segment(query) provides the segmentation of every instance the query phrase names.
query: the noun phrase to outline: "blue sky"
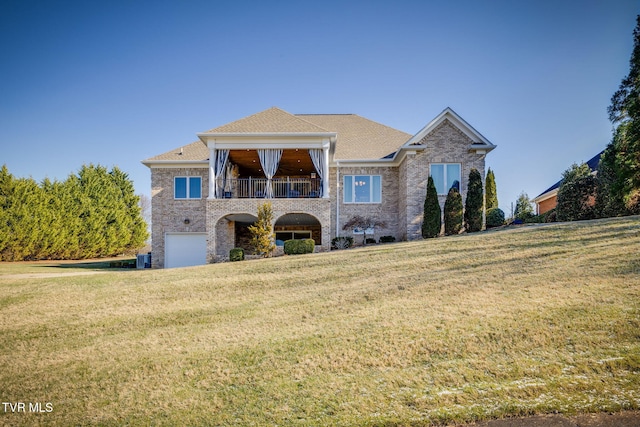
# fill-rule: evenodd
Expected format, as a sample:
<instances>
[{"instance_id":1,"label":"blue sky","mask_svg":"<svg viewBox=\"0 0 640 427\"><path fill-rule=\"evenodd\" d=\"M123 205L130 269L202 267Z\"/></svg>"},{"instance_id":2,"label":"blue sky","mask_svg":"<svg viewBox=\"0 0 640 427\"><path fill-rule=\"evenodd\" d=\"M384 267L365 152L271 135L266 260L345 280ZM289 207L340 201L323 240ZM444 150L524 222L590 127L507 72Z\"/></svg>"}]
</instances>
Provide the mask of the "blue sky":
<instances>
[{"instance_id":1,"label":"blue sky","mask_svg":"<svg viewBox=\"0 0 640 427\"><path fill-rule=\"evenodd\" d=\"M637 0L431 1L124 1L7 0L0 5L0 160L15 176L63 180L86 162L119 167L129 174L139 193L150 194L150 171L139 161L197 140L196 134L276 105L290 113L355 113L414 135L446 107L452 108L499 148L488 154L487 164L495 171L500 205L507 214L521 190L533 198L560 178L561 173L574 162L586 161L605 147L613 133L606 112L611 96L629 70L633 31L640 4Z\"/></svg>"}]
</instances>

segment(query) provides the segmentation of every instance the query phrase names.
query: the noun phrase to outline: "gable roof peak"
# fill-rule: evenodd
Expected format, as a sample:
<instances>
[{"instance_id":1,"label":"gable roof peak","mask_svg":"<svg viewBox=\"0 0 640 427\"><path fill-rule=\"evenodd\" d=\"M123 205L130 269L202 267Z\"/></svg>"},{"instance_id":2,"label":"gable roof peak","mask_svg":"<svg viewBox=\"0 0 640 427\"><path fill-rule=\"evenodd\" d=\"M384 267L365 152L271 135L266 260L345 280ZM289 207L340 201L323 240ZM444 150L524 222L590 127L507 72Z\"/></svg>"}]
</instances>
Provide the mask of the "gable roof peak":
<instances>
[{"instance_id":1,"label":"gable roof peak","mask_svg":"<svg viewBox=\"0 0 640 427\"><path fill-rule=\"evenodd\" d=\"M490 151L497 147L468 123L450 107L447 107L417 133L405 143L405 147L414 145L418 145L423 138L430 133L443 122L447 120L458 129L466 135L472 140L472 146L477 148Z\"/></svg>"},{"instance_id":2,"label":"gable roof peak","mask_svg":"<svg viewBox=\"0 0 640 427\"><path fill-rule=\"evenodd\" d=\"M274 106L265 110L221 126L208 130L205 134L257 134L300 133L326 133L330 132L323 128Z\"/></svg>"}]
</instances>

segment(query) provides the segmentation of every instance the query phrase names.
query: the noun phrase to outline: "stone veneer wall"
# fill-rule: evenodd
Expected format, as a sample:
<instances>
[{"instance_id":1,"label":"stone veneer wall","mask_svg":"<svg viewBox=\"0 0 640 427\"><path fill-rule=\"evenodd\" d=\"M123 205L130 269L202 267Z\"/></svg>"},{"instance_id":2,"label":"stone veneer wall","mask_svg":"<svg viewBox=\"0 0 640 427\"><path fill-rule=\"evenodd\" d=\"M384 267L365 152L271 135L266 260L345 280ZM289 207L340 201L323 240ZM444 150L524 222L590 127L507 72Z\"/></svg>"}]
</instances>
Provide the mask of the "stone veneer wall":
<instances>
[{"instance_id":1,"label":"stone veneer wall","mask_svg":"<svg viewBox=\"0 0 640 427\"><path fill-rule=\"evenodd\" d=\"M400 193L398 171L398 167L366 167L340 166L340 174L339 191L336 190L336 167L330 168L331 190L331 217L332 225L331 236L336 238L336 232L341 236L353 236L352 231L342 229L343 225L356 215L373 218L385 222L387 227L375 230L375 236L369 236L377 239L381 236L392 235L398 240L402 238L400 227L400 217L398 209ZM345 175L381 175L382 193L381 203L343 203L343 180ZM336 228L336 203L339 203L339 221Z\"/></svg>"},{"instance_id":2,"label":"stone veneer wall","mask_svg":"<svg viewBox=\"0 0 640 427\"><path fill-rule=\"evenodd\" d=\"M464 204L466 196L469 174L472 168L476 168L482 176L484 189L485 167L485 154L479 154L468 150L473 141L446 119L419 143L422 145L427 145L427 149L414 155L408 155L401 166L406 169L406 224L407 240L421 239L421 228L429 169L430 163L461 163L461 192ZM438 197L443 211L446 198L446 194Z\"/></svg>"},{"instance_id":3,"label":"stone veneer wall","mask_svg":"<svg viewBox=\"0 0 640 427\"><path fill-rule=\"evenodd\" d=\"M152 267L157 268L164 267L165 232L206 232L206 218L205 213L206 205L208 174L208 168L151 168L152 204ZM178 176L202 176L202 199L192 200L174 200L174 178ZM189 219L189 224L185 224L185 219Z\"/></svg>"},{"instance_id":4,"label":"stone veneer wall","mask_svg":"<svg viewBox=\"0 0 640 427\"><path fill-rule=\"evenodd\" d=\"M235 233L234 222L226 221L225 216L232 214L249 214L257 217L258 206L267 201L272 203L274 225L282 215L293 213L303 213L311 215L318 219L322 228L322 245L318 248L323 251L330 251L331 237L331 218L330 209L331 203L330 199L317 199L293 198L291 199L219 199L207 200L206 227L208 233L207 246L207 259L211 262L228 258L229 250L235 246Z\"/></svg>"}]
</instances>

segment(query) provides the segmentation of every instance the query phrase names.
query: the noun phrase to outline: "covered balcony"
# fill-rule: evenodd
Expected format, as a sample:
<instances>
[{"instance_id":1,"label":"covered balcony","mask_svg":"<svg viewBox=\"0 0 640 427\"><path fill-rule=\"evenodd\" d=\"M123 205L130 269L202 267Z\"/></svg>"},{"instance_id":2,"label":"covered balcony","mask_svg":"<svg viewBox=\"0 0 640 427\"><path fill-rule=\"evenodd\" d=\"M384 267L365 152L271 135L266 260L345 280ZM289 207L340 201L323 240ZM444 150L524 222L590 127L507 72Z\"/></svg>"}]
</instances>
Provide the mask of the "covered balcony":
<instances>
[{"instance_id":1,"label":"covered balcony","mask_svg":"<svg viewBox=\"0 0 640 427\"><path fill-rule=\"evenodd\" d=\"M210 176L214 177L210 183L210 198L221 199L241 199L264 198L268 199L297 198L328 198L328 184L322 177L328 177L328 149L289 148L289 149L221 149L211 150L210 169Z\"/></svg>"}]
</instances>

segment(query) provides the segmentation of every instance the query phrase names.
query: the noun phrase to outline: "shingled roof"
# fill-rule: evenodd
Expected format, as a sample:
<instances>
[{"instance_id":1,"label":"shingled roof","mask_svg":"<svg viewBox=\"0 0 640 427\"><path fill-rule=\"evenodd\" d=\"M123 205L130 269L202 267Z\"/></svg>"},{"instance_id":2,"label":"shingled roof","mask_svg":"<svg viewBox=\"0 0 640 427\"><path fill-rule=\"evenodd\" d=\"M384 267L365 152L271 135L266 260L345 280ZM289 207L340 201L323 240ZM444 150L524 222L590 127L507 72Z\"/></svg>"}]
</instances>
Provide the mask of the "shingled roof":
<instances>
[{"instance_id":1,"label":"shingled roof","mask_svg":"<svg viewBox=\"0 0 640 427\"><path fill-rule=\"evenodd\" d=\"M366 160L381 159L396 152L405 142L411 138L409 134L362 117L355 114L302 114L297 116L338 134L334 159L339 160Z\"/></svg>"},{"instance_id":2,"label":"shingled roof","mask_svg":"<svg viewBox=\"0 0 640 427\"><path fill-rule=\"evenodd\" d=\"M207 131L206 133L225 134L233 133L238 134L267 133L318 133L329 132L328 130L313 124L276 107L273 107L266 110Z\"/></svg>"},{"instance_id":3,"label":"shingled roof","mask_svg":"<svg viewBox=\"0 0 640 427\"><path fill-rule=\"evenodd\" d=\"M244 135L258 134L333 133L337 134L336 146L334 156L335 160L372 160L381 159L393 154L409 139L411 135L354 114L291 114L276 107L272 107L266 110L209 130L205 134ZM210 155L203 141L197 141L148 159L142 163L157 161L206 161Z\"/></svg>"}]
</instances>

